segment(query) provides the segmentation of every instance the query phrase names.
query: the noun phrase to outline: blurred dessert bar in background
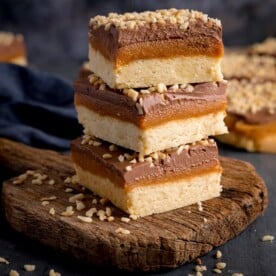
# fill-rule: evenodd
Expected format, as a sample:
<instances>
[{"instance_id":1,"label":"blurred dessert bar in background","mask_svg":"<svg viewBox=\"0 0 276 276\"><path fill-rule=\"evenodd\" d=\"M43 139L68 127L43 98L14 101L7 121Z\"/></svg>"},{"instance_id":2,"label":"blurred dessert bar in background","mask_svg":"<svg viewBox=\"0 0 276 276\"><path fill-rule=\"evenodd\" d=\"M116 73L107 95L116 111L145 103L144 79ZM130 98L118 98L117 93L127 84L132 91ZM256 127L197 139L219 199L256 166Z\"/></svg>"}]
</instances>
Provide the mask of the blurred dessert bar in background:
<instances>
[{"instance_id":1,"label":"blurred dessert bar in background","mask_svg":"<svg viewBox=\"0 0 276 276\"><path fill-rule=\"evenodd\" d=\"M23 36L20 34L15 34L8 32L0 32L0 62L15 63L13 64L23 65L27 65L27 55L26 48Z\"/></svg>"},{"instance_id":2,"label":"blurred dessert bar in background","mask_svg":"<svg viewBox=\"0 0 276 276\"><path fill-rule=\"evenodd\" d=\"M222 63L222 69L225 79L228 80L227 90L227 116L225 120L227 126L229 130L228 134L219 135L217 139L221 142L232 145L239 148L243 148L248 151L271 152L276 152L276 54L276 39L270 38L261 43L255 44L245 49L244 53L238 52L226 52L225 56Z\"/></svg>"}]
</instances>

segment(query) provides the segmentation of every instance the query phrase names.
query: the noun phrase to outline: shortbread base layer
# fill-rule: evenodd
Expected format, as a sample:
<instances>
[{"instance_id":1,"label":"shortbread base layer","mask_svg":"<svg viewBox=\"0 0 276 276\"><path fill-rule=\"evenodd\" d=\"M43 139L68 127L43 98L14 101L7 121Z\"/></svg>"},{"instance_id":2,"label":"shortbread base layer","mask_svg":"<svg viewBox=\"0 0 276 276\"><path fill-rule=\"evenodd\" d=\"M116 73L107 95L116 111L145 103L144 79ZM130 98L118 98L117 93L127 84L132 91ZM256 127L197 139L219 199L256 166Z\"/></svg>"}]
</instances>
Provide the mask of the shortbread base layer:
<instances>
[{"instance_id":1,"label":"shortbread base layer","mask_svg":"<svg viewBox=\"0 0 276 276\"><path fill-rule=\"evenodd\" d=\"M197 83L217 81L221 81L223 78L220 67L221 57L195 56L178 56L170 58L139 59L120 66L116 66L116 61L112 62L106 59L101 53L90 46L89 49L89 69L97 75L102 78L104 82L108 84L112 88L122 89L123 88L129 88L148 87L155 86L159 83L163 83L166 85L189 83Z\"/></svg>"},{"instance_id":2,"label":"shortbread base layer","mask_svg":"<svg viewBox=\"0 0 276 276\"><path fill-rule=\"evenodd\" d=\"M180 120L175 120L153 127L146 129L139 129L136 125L107 116L100 115L92 110L80 105L76 105L76 108L79 122L83 125L87 132L87 134L93 135L101 139L132 150L146 154L158 151L201 140L207 137L227 133L227 128L224 123L225 112L223 111L198 117Z\"/></svg>"},{"instance_id":3,"label":"shortbread base layer","mask_svg":"<svg viewBox=\"0 0 276 276\"><path fill-rule=\"evenodd\" d=\"M76 173L82 185L102 197L107 198L116 206L127 213L139 216L145 216L153 214L161 213L210 199L220 196L222 188L220 184L221 176L221 170L210 171L210 172L196 176L192 176L174 181L166 182L161 182L158 184L142 186L138 186L128 191L123 188L116 185L108 178L105 178L91 173L83 169L75 163Z\"/></svg>"}]
</instances>

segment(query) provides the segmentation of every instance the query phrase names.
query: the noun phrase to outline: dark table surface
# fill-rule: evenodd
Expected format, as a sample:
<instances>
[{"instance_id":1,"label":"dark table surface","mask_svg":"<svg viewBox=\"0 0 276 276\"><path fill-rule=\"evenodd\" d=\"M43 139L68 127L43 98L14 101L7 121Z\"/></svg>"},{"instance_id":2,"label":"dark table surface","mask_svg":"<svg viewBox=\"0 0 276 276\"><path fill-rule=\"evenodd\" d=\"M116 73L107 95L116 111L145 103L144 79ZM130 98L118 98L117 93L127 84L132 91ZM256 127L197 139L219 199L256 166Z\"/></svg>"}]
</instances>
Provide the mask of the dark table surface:
<instances>
[{"instance_id":1,"label":"dark table surface","mask_svg":"<svg viewBox=\"0 0 276 276\"><path fill-rule=\"evenodd\" d=\"M201 258L208 269L203 275L213 275L212 270L217 260L213 257L217 249L221 250L223 256L221 260L228 264L221 275L231 275L236 272L242 273L246 276L276 276L276 240L272 242L262 242L261 237L268 234L276 236L276 162L276 154L254 153L250 153L220 144L219 145L220 155L247 161L254 165L258 173L264 180L268 188L269 202L268 207L262 216L261 216L242 233L238 236L224 245L214 250ZM128 273L114 269L100 268L93 267L71 258L70 256L63 254L29 239L12 230L6 222L2 213L0 216L0 257L6 258L11 264L0 264L0 276L8 275L9 271L13 269L17 270L21 275L48 275L50 268L62 274L70 276L77 275L83 276L104 274L104 272L120 275L124 275ZM173 270L156 273L136 273L146 275L168 275L173 276L195 275L194 267L196 263L190 263ZM35 272L25 272L23 268L24 264L33 264L37 266ZM72 79L77 71L71 71L64 76ZM2 179L5 178L5 172L0 168Z\"/></svg>"}]
</instances>

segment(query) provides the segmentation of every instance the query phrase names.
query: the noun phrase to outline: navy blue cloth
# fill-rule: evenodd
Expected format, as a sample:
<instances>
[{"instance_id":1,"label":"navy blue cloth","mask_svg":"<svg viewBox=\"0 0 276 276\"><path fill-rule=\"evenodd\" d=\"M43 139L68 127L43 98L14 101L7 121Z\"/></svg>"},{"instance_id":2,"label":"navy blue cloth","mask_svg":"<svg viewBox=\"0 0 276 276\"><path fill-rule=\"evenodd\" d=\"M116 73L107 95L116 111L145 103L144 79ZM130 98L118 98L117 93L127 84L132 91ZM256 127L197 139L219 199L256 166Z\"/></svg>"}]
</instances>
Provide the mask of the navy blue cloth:
<instances>
[{"instance_id":1,"label":"navy blue cloth","mask_svg":"<svg viewBox=\"0 0 276 276\"><path fill-rule=\"evenodd\" d=\"M73 102L73 89L71 83L59 77L35 69L9 64L0 63L0 137L8 138L35 147L51 149L59 151L68 151L70 148L70 141L75 138L81 135L82 129L77 120L76 113Z\"/></svg>"}]
</instances>

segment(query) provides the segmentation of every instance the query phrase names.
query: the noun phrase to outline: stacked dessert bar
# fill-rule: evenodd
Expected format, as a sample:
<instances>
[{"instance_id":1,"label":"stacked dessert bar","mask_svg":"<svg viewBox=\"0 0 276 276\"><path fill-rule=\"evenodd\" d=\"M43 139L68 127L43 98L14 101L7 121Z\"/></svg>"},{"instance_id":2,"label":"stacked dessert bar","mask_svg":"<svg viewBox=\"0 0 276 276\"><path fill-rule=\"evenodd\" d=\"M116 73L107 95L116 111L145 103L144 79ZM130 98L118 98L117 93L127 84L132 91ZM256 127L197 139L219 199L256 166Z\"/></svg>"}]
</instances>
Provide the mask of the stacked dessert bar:
<instances>
[{"instance_id":1,"label":"stacked dessert bar","mask_svg":"<svg viewBox=\"0 0 276 276\"><path fill-rule=\"evenodd\" d=\"M21 65L27 65L27 60L26 49L23 36L19 34L15 34L8 32L0 32L0 62L4 62L13 63Z\"/></svg>"},{"instance_id":2,"label":"stacked dessert bar","mask_svg":"<svg viewBox=\"0 0 276 276\"><path fill-rule=\"evenodd\" d=\"M224 122L226 103L225 91L226 87L220 69L220 64L223 54L222 31L220 21L210 18L206 15L196 11L170 9L150 12L118 14L112 13L107 16L97 16L90 21L89 38L89 76L75 81L75 105L80 123L84 126L85 132L84 136L71 143L71 155L80 183L102 197L107 198L115 205L129 214L143 216L167 211L219 196L221 189L220 181L222 170L220 165L217 146L211 136L228 132Z\"/></svg>"}]
</instances>

